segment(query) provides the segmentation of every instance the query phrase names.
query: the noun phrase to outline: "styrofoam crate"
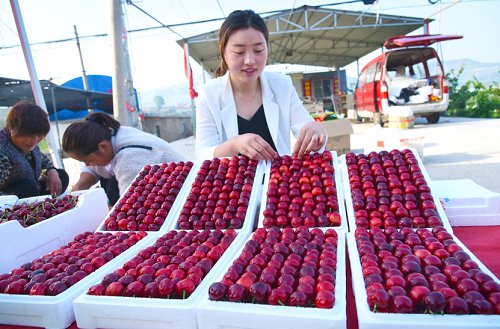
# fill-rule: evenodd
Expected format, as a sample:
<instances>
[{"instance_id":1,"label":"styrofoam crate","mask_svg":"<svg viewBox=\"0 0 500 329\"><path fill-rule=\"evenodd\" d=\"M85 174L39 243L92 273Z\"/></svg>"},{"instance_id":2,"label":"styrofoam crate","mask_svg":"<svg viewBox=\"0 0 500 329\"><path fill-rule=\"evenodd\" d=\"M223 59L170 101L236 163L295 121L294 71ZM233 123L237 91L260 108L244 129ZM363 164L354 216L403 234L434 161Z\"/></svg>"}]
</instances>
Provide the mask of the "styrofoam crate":
<instances>
[{"instance_id":1,"label":"styrofoam crate","mask_svg":"<svg viewBox=\"0 0 500 329\"><path fill-rule=\"evenodd\" d=\"M176 299L148 298L139 298L87 295L87 291L83 292L73 303L78 328L116 328L122 329L129 328L134 329L139 328L158 329L162 328L183 329L194 329L198 327L196 315L196 306L201 298L206 294L210 285L214 282L214 278L227 263L245 240L248 235L248 232L239 232L236 238L195 290L191 296L184 300ZM128 254L129 257L123 258L106 272L111 272L121 267L126 262L135 255ZM102 277L93 281L91 286L101 282ZM156 239L136 251L137 252L154 243ZM157 238L163 236L158 233Z\"/></svg>"},{"instance_id":2,"label":"styrofoam crate","mask_svg":"<svg viewBox=\"0 0 500 329\"><path fill-rule=\"evenodd\" d=\"M24 228L16 221L10 221L0 225L0 248L2 251L0 254L0 273L4 273L36 258L52 251L71 241L78 234L87 231L93 232L102 220L108 211L107 200L106 196L102 188L73 192L72 195L79 196L78 203L74 208L41 222L28 227ZM34 202L38 200L44 200L46 196L37 197L17 200L17 204Z\"/></svg>"},{"instance_id":3,"label":"styrofoam crate","mask_svg":"<svg viewBox=\"0 0 500 329\"><path fill-rule=\"evenodd\" d=\"M259 159L254 178L254 182L252 186L252 190L244 222L241 228L234 231L241 232L252 232L256 215L256 210L259 205L260 199L260 195L262 192L262 181L265 169L266 163L260 160ZM195 180L196 174L185 181L186 189L185 193L183 194L182 201L177 208L172 221L169 229L179 230L179 225L177 220L189 194L191 189L191 186ZM201 162L196 171L197 172L201 165Z\"/></svg>"},{"instance_id":4,"label":"styrofoam crate","mask_svg":"<svg viewBox=\"0 0 500 329\"><path fill-rule=\"evenodd\" d=\"M255 329L268 328L279 329L302 328L328 329L346 328L346 284L345 261L345 234L339 232L337 246L337 262L335 292L335 303L333 309L325 309L294 307L287 306L241 303L236 303L224 301L211 301L208 297L208 292L205 293L197 308L198 324L200 329ZM214 282L222 281L224 275L234 260L239 256L245 245L244 243L236 254L219 274ZM319 228L324 231L331 228Z\"/></svg>"},{"instance_id":5,"label":"styrofoam crate","mask_svg":"<svg viewBox=\"0 0 500 329\"><path fill-rule=\"evenodd\" d=\"M93 285L95 281L101 279L123 259L127 259L129 254L134 254L143 248L149 243L156 238L156 234L149 234L144 238L133 246L98 269L57 296L36 296L16 295L0 294L0 323L14 325L45 327L46 328L66 328L72 324L75 320L75 315L73 309L73 300Z\"/></svg>"},{"instance_id":6,"label":"styrofoam crate","mask_svg":"<svg viewBox=\"0 0 500 329\"><path fill-rule=\"evenodd\" d=\"M432 189L439 198L446 214L450 222L451 226L489 226L500 225L500 194L492 192L475 183L469 179L460 179L462 180L434 181L431 185Z\"/></svg>"},{"instance_id":7,"label":"styrofoam crate","mask_svg":"<svg viewBox=\"0 0 500 329\"><path fill-rule=\"evenodd\" d=\"M174 219L174 215L178 212L178 208L181 206L183 198L184 200L187 195L186 192L186 182L195 177L201 162L189 161L194 163L187 177L174 201L170 210L167 215L163 224L157 232L164 233L168 231L172 225L171 223ZM115 204L113 206L99 225L96 231L105 232L111 232L105 227L105 222L110 216L110 215L114 210ZM139 173L137 174L129 185L125 190L126 192L130 188L132 184L135 180ZM127 230L122 232L128 232ZM122 196L121 195L120 200Z\"/></svg>"},{"instance_id":8,"label":"styrofoam crate","mask_svg":"<svg viewBox=\"0 0 500 329\"><path fill-rule=\"evenodd\" d=\"M350 232L346 234L347 236L347 245L348 249L352 275L352 281L358 318L359 327L365 329L385 329L389 328L408 329L413 329L430 328L434 329L443 328L499 328L500 324L500 316L496 315L458 315L446 314L442 315L422 314L375 313L369 310L367 300L367 296L362 271L361 264L355 239L354 232ZM496 282L500 283L493 273L491 273L457 237L452 234L454 241L479 265L479 269L493 278Z\"/></svg>"},{"instance_id":9,"label":"styrofoam crate","mask_svg":"<svg viewBox=\"0 0 500 329\"><path fill-rule=\"evenodd\" d=\"M0 209L6 208L11 206L15 204L18 199L18 197L14 195L3 195L1 196L0 197Z\"/></svg>"},{"instance_id":10,"label":"styrofoam crate","mask_svg":"<svg viewBox=\"0 0 500 329\"><path fill-rule=\"evenodd\" d=\"M418 153L414 148L410 148L418 162L420 168L425 180L426 180L427 184L431 189L431 194L436 207L436 212L442 223L442 226L446 228L448 232L452 233L453 231L449 221L440 201L433 188L431 180ZM349 220L349 231L352 232L356 229L354 212L352 200L350 187L345 154L340 156L342 167L342 175L346 206L347 215Z\"/></svg>"},{"instance_id":11,"label":"styrofoam crate","mask_svg":"<svg viewBox=\"0 0 500 329\"><path fill-rule=\"evenodd\" d=\"M344 233L348 231L348 225L345 208L344 199L344 191L342 187L341 174L339 169L337 151L331 151L333 159L332 163L335 170L334 176L335 186L337 193L337 197L339 206L338 211L341 217L341 225L334 227L328 227L335 229L339 233ZM264 184L262 190L262 199L260 203L261 205L258 222L258 227L263 227L263 223L264 217L263 213L265 209L265 205L267 204L267 192L270 178L271 162L268 162L265 169Z\"/></svg>"}]
</instances>

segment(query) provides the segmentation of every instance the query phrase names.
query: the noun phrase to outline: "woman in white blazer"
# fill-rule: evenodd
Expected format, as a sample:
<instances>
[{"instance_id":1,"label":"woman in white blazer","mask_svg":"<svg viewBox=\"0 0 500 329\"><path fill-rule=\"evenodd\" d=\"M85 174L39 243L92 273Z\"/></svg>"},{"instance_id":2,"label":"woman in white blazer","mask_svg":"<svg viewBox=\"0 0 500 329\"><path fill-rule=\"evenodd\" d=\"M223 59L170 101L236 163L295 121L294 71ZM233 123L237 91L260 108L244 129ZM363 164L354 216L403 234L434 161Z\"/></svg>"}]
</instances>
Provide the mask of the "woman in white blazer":
<instances>
[{"instance_id":1,"label":"woman in white blazer","mask_svg":"<svg viewBox=\"0 0 500 329\"><path fill-rule=\"evenodd\" d=\"M323 126L312 119L303 106L289 76L281 74L263 71L267 61L268 32L267 27L261 17L250 10L232 12L224 22L219 32L219 41L222 63L216 74L217 78L207 83L200 93L197 104L197 130L195 154L197 159L210 159L214 157L224 157L243 154L257 160L271 160L279 154L292 154L302 157L304 153L324 149L327 136ZM290 130L298 140L292 152L290 143ZM261 118L255 122L255 117Z\"/></svg>"}]
</instances>

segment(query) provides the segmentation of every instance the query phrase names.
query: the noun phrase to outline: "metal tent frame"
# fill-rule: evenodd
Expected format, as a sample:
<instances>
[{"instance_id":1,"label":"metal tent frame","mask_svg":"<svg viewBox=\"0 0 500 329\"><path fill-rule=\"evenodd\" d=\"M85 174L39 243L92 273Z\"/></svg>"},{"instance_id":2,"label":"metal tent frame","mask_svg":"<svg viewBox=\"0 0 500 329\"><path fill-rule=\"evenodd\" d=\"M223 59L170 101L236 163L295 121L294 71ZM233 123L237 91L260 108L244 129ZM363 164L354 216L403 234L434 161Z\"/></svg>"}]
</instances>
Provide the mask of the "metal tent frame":
<instances>
[{"instance_id":1,"label":"metal tent frame","mask_svg":"<svg viewBox=\"0 0 500 329\"><path fill-rule=\"evenodd\" d=\"M324 8L320 6L315 7L307 6L280 11L263 18L268 27L270 35L267 65L281 63L340 68L356 61L375 50L383 47L386 38L407 34L423 26L429 21L422 18L371 13ZM212 75L220 64L220 56L218 42L218 31L209 32L177 41L181 48L186 42L189 46L189 55L206 70Z\"/></svg>"}]
</instances>

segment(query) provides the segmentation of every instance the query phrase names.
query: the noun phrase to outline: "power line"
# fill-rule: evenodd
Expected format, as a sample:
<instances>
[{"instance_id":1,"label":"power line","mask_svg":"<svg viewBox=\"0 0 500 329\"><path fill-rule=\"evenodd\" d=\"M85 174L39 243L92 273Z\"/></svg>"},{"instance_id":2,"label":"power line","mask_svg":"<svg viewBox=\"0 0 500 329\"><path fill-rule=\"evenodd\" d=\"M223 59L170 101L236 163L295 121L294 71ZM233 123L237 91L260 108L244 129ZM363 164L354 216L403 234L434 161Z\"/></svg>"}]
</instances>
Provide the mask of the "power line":
<instances>
[{"instance_id":1,"label":"power line","mask_svg":"<svg viewBox=\"0 0 500 329\"><path fill-rule=\"evenodd\" d=\"M181 35L170 28L171 27L164 24L160 21L145 11L129 0L127 0L127 3L133 6L151 18L158 23L163 27L168 29L183 39L185 38L181 36Z\"/></svg>"}]
</instances>

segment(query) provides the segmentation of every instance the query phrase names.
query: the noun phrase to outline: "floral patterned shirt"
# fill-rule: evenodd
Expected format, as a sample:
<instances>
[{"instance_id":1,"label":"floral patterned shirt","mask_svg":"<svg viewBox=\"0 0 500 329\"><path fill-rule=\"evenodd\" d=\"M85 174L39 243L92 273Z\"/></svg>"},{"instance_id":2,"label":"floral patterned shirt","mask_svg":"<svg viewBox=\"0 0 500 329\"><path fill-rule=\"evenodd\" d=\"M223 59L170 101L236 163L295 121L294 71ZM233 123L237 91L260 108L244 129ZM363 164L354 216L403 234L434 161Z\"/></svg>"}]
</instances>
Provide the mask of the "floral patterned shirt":
<instances>
[{"instance_id":1,"label":"floral patterned shirt","mask_svg":"<svg viewBox=\"0 0 500 329\"><path fill-rule=\"evenodd\" d=\"M4 154L0 154L0 195L8 195L1 191L8 186L3 185L11 174L13 169L13 162L8 156ZM42 175L46 175L47 170L55 168L52 162L48 156L44 155L43 154L41 163ZM27 152L21 151L31 165L34 166L34 159L32 151Z\"/></svg>"}]
</instances>

